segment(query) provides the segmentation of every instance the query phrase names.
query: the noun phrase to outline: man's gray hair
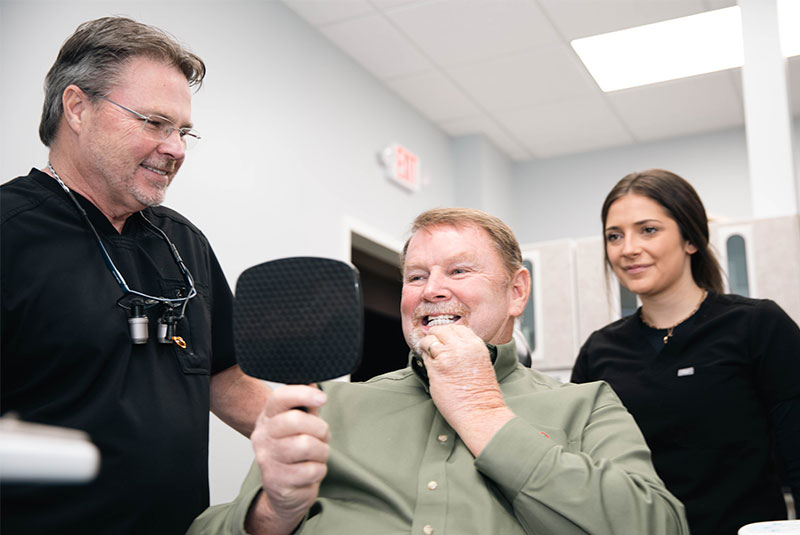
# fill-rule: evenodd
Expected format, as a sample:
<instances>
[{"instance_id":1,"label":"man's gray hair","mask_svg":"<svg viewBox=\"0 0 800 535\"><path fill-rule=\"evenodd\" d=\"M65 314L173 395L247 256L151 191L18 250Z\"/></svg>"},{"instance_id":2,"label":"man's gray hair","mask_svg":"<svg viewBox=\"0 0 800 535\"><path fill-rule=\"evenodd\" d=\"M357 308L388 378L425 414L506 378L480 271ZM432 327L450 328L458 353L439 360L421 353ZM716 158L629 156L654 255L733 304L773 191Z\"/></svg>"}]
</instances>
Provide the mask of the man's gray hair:
<instances>
[{"instance_id":1,"label":"man's gray hair","mask_svg":"<svg viewBox=\"0 0 800 535\"><path fill-rule=\"evenodd\" d=\"M62 96L65 89L74 83L93 99L105 96L117 81L121 72L129 60L138 57L144 57L173 65L182 72L191 86L200 86L206 72L205 64L199 57L186 49L174 38L160 29L123 17L104 17L81 24L63 45L45 80L45 97L39 131L41 141L49 147L55 138L63 111Z\"/></svg>"},{"instance_id":2,"label":"man's gray hair","mask_svg":"<svg viewBox=\"0 0 800 535\"><path fill-rule=\"evenodd\" d=\"M438 225L449 225L454 227L475 226L486 231L502 260L508 276L513 276L516 271L524 265L519 244L511 229L500 219L492 215L476 209L456 207L454 208L435 208L422 213L414 221L410 230L411 237L420 230L425 230ZM411 238L410 236L404 245L400 261L402 270Z\"/></svg>"}]
</instances>

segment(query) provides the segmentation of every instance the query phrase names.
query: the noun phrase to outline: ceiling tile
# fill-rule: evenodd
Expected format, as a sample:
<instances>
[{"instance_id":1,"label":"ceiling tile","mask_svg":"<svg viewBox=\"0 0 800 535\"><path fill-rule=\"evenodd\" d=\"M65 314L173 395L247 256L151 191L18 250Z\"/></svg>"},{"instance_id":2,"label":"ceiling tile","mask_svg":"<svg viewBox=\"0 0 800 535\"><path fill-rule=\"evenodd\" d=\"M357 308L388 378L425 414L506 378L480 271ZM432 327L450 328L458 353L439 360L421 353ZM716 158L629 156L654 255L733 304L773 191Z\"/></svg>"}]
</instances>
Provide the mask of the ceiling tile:
<instances>
[{"instance_id":1,"label":"ceiling tile","mask_svg":"<svg viewBox=\"0 0 800 535\"><path fill-rule=\"evenodd\" d=\"M379 10L384 11L404 6L407 6L427 0L369 0L372 5Z\"/></svg>"},{"instance_id":2,"label":"ceiling tile","mask_svg":"<svg viewBox=\"0 0 800 535\"><path fill-rule=\"evenodd\" d=\"M742 72L740 68L735 69L731 69L727 71L730 82L735 91L738 98L742 103L744 102L743 83L742 76Z\"/></svg>"},{"instance_id":3,"label":"ceiling tile","mask_svg":"<svg viewBox=\"0 0 800 535\"><path fill-rule=\"evenodd\" d=\"M479 114L480 111L475 104L462 94L458 88L445 76L437 72L386 81L386 85L408 102L430 120L434 122Z\"/></svg>"},{"instance_id":4,"label":"ceiling tile","mask_svg":"<svg viewBox=\"0 0 800 535\"><path fill-rule=\"evenodd\" d=\"M474 116L441 122L438 124L446 133L453 137L457 137L469 135L480 134L485 136L499 149L516 161L523 161L531 159L531 153L491 118L481 115Z\"/></svg>"},{"instance_id":5,"label":"ceiling tile","mask_svg":"<svg viewBox=\"0 0 800 535\"><path fill-rule=\"evenodd\" d=\"M544 104L561 100L567 100L595 94L599 91L596 84L572 51L564 45L554 45L534 50L453 68L447 70L456 82L484 108L490 111L519 108L535 103Z\"/></svg>"},{"instance_id":6,"label":"ceiling tile","mask_svg":"<svg viewBox=\"0 0 800 535\"><path fill-rule=\"evenodd\" d=\"M720 9L734 6L738 4L737 0L704 0L704 4L709 11L712 10Z\"/></svg>"},{"instance_id":7,"label":"ceiling tile","mask_svg":"<svg viewBox=\"0 0 800 535\"><path fill-rule=\"evenodd\" d=\"M568 42L578 38L590 36L700 13L710 10L702 0L538 0L555 25Z\"/></svg>"},{"instance_id":8,"label":"ceiling tile","mask_svg":"<svg viewBox=\"0 0 800 535\"><path fill-rule=\"evenodd\" d=\"M732 79L730 70L614 92L606 94L613 107L638 140L646 141L740 126L744 124L743 103ZM741 69L732 69L737 72Z\"/></svg>"},{"instance_id":9,"label":"ceiling tile","mask_svg":"<svg viewBox=\"0 0 800 535\"><path fill-rule=\"evenodd\" d=\"M336 0L335 2L330 0L281 0L285 4L313 26L318 26L350 19L375 12L368 0Z\"/></svg>"},{"instance_id":10,"label":"ceiling tile","mask_svg":"<svg viewBox=\"0 0 800 535\"><path fill-rule=\"evenodd\" d=\"M530 0L505 0L501 1L473 0L439 0L439 1L416 4L404 9L394 10L386 13L410 39L427 52L428 56L440 66L451 66L515 52L538 46L560 42L560 38L538 8L538 4Z\"/></svg>"},{"instance_id":11,"label":"ceiling tile","mask_svg":"<svg viewBox=\"0 0 800 535\"><path fill-rule=\"evenodd\" d=\"M417 49L410 45L405 37L400 33L381 15L373 15L322 27L320 31L334 43L379 79L385 79L421 73L430 70L434 67Z\"/></svg>"},{"instance_id":12,"label":"ceiling tile","mask_svg":"<svg viewBox=\"0 0 800 535\"><path fill-rule=\"evenodd\" d=\"M536 158L546 158L574 152L580 152L633 143L634 139L600 97L560 102L544 106L537 106L496 114L497 119L512 135L520 140Z\"/></svg>"}]
</instances>

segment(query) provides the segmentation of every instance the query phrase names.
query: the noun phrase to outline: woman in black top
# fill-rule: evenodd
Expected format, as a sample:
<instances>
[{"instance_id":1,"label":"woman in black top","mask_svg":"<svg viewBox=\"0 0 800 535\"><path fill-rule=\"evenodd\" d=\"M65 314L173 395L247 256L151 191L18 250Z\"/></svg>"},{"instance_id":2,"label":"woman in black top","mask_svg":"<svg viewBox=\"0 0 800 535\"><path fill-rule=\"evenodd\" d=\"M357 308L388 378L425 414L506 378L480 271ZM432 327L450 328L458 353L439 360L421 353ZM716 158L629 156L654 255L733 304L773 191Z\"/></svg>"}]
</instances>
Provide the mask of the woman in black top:
<instances>
[{"instance_id":1,"label":"woman in black top","mask_svg":"<svg viewBox=\"0 0 800 535\"><path fill-rule=\"evenodd\" d=\"M602 209L606 261L622 284L638 296L642 305L635 314L617 321L592 334L581 349L572 373L572 382L605 380L612 386L637 421L651 449L655 467L669 489L685 504L692 535L735 535L741 526L753 522L787 518L778 467L782 465L785 483L791 487L796 504L800 496L800 329L777 304L771 301L722 294L722 272L708 245L708 224L702 201L689 183L671 172L656 169L627 175L609 192Z\"/></svg>"}]
</instances>

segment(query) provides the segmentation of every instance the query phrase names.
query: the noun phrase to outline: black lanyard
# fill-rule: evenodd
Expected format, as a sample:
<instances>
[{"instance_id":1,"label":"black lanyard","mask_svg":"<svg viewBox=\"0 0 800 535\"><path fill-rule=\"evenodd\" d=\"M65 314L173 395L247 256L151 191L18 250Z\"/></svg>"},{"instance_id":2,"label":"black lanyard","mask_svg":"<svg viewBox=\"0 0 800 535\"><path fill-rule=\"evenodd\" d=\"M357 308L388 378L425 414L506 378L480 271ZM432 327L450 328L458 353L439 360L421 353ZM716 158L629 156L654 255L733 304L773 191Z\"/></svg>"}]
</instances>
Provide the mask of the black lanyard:
<instances>
[{"instance_id":1,"label":"black lanyard","mask_svg":"<svg viewBox=\"0 0 800 535\"><path fill-rule=\"evenodd\" d=\"M88 215L72 192L60 178L48 161L48 167L56 180L69 197L94 235L103 256L106 264L123 292L123 297L116 303L121 307L131 311L129 322L134 343L145 343L147 339L146 323L142 322L142 318L146 318L143 313L143 309L157 304L164 304L164 311L160 319L159 340L164 343L175 342L185 348L185 342L174 334L175 325L184 317L184 312L189 300L197 295L193 278L176 248L164 231L147 219L143 212L137 212L150 228L160 235L169 248L174 260L183 274L184 279L189 289L186 296L173 298L153 296L131 289L115 265Z\"/></svg>"}]
</instances>

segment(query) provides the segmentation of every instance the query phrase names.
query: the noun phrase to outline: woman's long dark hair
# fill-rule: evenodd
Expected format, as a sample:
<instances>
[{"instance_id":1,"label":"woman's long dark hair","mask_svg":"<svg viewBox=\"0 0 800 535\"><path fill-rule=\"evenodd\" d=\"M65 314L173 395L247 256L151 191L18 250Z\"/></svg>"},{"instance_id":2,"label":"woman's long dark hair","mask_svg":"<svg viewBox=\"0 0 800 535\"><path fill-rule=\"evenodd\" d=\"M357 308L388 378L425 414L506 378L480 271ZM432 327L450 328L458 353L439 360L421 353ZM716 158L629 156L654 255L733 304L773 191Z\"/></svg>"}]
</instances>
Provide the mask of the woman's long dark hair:
<instances>
[{"instance_id":1,"label":"woman's long dark hair","mask_svg":"<svg viewBox=\"0 0 800 535\"><path fill-rule=\"evenodd\" d=\"M697 252L691 255L691 268L694 281L701 288L718 293L723 293L723 282L721 268L709 244L709 233L707 216L703 203L693 187L686 180L671 172L660 169L652 169L644 171L628 174L619 181L609 193L604 202L601 214L604 237L608 212L612 204L621 197L628 194L638 194L649 198L661 205L672 219L677 223L683 239L697 247ZM608 256L606 251L605 257L609 266Z\"/></svg>"}]
</instances>

